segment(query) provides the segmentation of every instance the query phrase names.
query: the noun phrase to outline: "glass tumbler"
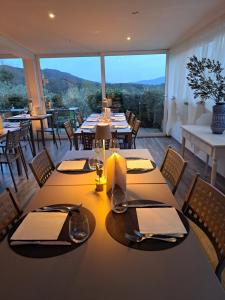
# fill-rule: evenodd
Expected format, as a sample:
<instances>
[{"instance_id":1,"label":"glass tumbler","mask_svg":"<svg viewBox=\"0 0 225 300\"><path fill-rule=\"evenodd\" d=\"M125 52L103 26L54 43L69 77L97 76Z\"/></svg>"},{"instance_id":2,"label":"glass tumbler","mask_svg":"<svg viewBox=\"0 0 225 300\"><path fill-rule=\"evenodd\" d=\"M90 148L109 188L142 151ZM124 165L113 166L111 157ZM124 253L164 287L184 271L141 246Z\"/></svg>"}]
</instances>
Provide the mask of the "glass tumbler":
<instances>
[{"instance_id":1,"label":"glass tumbler","mask_svg":"<svg viewBox=\"0 0 225 300\"><path fill-rule=\"evenodd\" d=\"M70 216L69 225L69 235L71 240L76 243L81 243L83 242L89 237L90 233L89 224L87 216L83 214L79 213L74 213Z\"/></svg>"}]
</instances>

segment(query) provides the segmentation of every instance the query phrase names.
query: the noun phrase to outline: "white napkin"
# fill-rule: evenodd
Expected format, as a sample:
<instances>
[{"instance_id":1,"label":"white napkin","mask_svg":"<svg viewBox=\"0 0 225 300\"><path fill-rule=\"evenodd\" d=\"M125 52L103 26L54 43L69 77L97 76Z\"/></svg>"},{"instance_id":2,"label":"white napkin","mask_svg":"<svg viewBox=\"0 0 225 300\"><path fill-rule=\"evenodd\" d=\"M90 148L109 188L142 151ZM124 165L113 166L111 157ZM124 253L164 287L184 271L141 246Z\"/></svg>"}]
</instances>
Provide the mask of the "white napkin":
<instances>
[{"instance_id":1,"label":"white napkin","mask_svg":"<svg viewBox=\"0 0 225 300\"><path fill-rule=\"evenodd\" d=\"M127 168L128 170L141 169L152 169L154 168L150 160L140 159L132 160L134 159L128 159L126 160Z\"/></svg>"},{"instance_id":2,"label":"white napkin","mask_svg":"<svg viewBox=\"0 0 225 300\"><path fill-rule=\"evenodd\" d=\"M98 118L96 117L90 117L85 121L90 122L97 122L98 120Z\"/></svg>"},{"instance_id":3,"label":"white napkin","mask_svg":"<svg viewBox=\"0 0 225 300\"><path fill-rule=\"evenodd\" d=\"M60 165L58 166L57 170L60 171L68 171L79 170L83 170L84 166L86 162L86 160L76 160L72 161L62 161Z\"/></svg>"},{"instance_id":4,"label":"white napkin","mask_svg":"<svg viewBox=\"0 0 225 300\"><path fill-rule=\"evenodd\" d=\"M164 207L162 208L136 208L137 217L139 226L139 229L141 233L165 234L175 233L182 234L186 234L187 232L175 208L168 208Z\"/></svg>"},{"instance_id":5,"label":"white napkin","mask_svg":"<svg viewBox=\"0 0 225 300\"><path fill-rule=\"evenodd\" d=\"M69 213L55 212L30 212L23 221L14 233L11 238L11 240L18 241L39 241L44 240L57 241L58 238L68 214Z\"/></svg>"}]
</instances>

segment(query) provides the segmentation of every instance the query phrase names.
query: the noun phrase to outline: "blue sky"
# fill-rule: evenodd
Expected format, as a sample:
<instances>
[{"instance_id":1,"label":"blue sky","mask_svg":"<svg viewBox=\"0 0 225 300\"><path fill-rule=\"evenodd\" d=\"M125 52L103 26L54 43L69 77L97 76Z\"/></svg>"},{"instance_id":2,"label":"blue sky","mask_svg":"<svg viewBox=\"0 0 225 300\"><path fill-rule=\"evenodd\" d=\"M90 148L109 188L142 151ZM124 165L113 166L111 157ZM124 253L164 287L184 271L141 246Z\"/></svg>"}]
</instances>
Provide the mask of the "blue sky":
<instances>
[{"instance_id":1,"label":"blue sky","mask_svg":"<svg viewBox=\"0 0 225 300\"><path fill-rule=\"evenodd\" d=\"M105 59L106 82L111 83L134 82L152 79L159 77L165 76L166 56L165 54L153 54L151 55L138 55L116 56L106 56ZM100 64L100 57L80 57L78 58L74 57L66 58L44 58L40 59L41 68L57 69L57 70L69 73L82 78L99 82L101 81ZM16 67L22 67L23 65L21 59L0 59L0 64L7 64Z\"/></svg>"}]
</instances>

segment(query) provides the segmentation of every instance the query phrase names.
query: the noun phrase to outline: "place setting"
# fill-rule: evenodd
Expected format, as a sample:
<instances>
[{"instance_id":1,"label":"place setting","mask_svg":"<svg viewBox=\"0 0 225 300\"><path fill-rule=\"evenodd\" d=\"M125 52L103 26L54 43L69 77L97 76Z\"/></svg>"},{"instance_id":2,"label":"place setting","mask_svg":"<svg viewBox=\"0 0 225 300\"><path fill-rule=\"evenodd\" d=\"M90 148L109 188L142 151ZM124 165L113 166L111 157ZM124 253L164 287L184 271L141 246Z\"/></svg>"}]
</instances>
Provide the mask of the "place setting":
<instances>
[{"instance_id":1,"label":"place setting","mask_svg":"<svg viewBox=\"0 0 225 300\"><path fill-rule=\"evenodd\" d=\"M79 247L89 239L93 233L95 228L95 217L91 212L81 204L55 204L38 208L28 213L22 217L10 231L8 237L8 242L12 250L18 254L23 256L35 258L44 258L57 256L74 250Z\"/></svg>"},{"instance_id":2,"label":"place setting","mask_svg":"<svg viewBox=\"0 0 225 300\"><path fill-rule=\"evenodd\" d=\"M139 174L143 173L150 172L156 169L156 166L155 162L146 158L136 157L126 157L127 171L128 174Z\"/></svg>"},{"instance_id":3,"label":"place setting","mask_svg":"<svg viewBox=\"0 0 225 300\"><path fill-rule=\"evenodd\" d=\"M95 171L96 168L94 167L97 163L97 161L91 158L78 158L80 159L68 160L64 160L57 166L56 170L59 172L67 174L80 174L87 173Z\"/></svg>"},{"instance_id":4,"label":"place setting","mask_svg":"<svg viewBox=\"0 0 225 300\"><path fill-rule=\"evenodd\" d=\"M108 161L107 184L106 188L111 204L111 210L108 214L105 222L107 230L111 237L125 246L136 249L150 251L164 250L175 246L184 241L188 234L189 230L189 225L185 216L178 210L167 203L157 201L153 199L140 199L130 200L128 194L126 180L126 168L127 166L126 159L117 154L111 157Z\"/></svg>"}]
</instances>

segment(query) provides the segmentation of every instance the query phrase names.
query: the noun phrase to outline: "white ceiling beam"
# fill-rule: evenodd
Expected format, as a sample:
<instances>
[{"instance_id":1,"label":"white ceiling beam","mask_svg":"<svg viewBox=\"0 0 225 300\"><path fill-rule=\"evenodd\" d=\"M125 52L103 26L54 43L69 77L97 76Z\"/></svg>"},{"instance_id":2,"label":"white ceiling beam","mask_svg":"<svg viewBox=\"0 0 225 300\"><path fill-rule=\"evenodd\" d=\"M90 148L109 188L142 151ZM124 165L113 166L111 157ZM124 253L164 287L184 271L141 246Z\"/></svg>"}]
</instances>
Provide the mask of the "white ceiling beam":
<instances>
[{"instance_id":1,"label":"white ceiling beam","mask_svg":"<svg viewBox=\"0 0 225 300\"><path fill-rule=\"evenodd\" d=\"M1 49L1 45L7 48L9 53L6 53L7 56L7 54L12 55L17 57L34 59L34 55L31 51L24 47L14 40L10 38L6 37L5 37L0 34L0 47Z\"/></svg>"}]
</instances>

